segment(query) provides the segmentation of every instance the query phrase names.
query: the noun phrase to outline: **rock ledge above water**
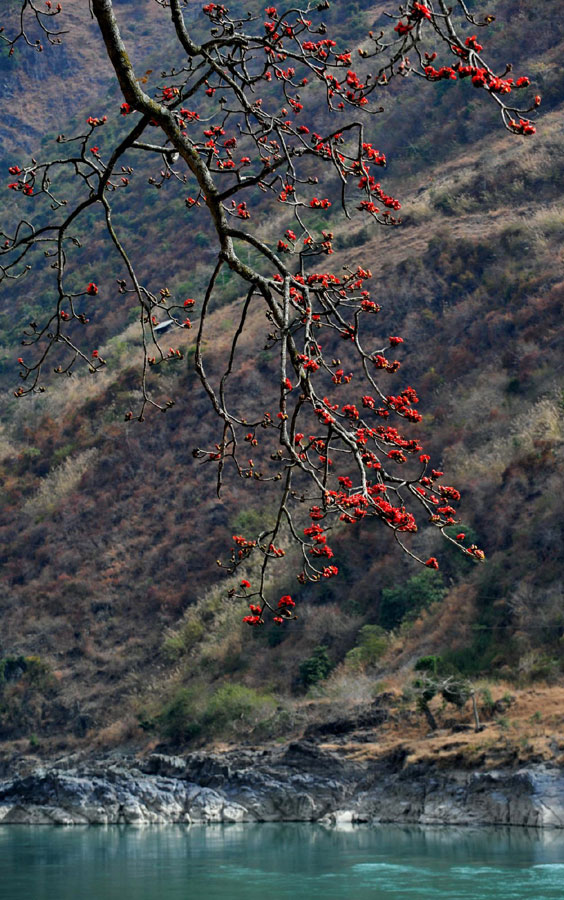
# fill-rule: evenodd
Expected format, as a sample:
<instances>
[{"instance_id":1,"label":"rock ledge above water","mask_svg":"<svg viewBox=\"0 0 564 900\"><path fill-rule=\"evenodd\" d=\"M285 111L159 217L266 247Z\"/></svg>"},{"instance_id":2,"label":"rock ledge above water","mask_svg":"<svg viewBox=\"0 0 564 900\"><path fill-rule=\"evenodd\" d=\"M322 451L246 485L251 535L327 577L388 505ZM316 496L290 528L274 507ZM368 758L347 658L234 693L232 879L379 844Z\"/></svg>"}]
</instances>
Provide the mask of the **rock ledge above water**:
<instances>
[{"instance_id":1,"label":"rock ledge above water","mask_svg":"<svg viewBox=\"0 0 564 900\"><path fill-rule=\"evenodd\" d=\"M183 757L155 753L142 759L125 756L97 761L65 758L22 774L15 771L0 781L0 824L135 824L317 821L328 825L380 822L471 825L513 825L564 828L564 773L557 766L539 765L517 770L470 771L453 769L440 770L431 764L406 765L401 755L371 763L353 763L308 741L301 741L276 750L236 750L223 753L191 753Z\"/></svg>"}]
</instances>

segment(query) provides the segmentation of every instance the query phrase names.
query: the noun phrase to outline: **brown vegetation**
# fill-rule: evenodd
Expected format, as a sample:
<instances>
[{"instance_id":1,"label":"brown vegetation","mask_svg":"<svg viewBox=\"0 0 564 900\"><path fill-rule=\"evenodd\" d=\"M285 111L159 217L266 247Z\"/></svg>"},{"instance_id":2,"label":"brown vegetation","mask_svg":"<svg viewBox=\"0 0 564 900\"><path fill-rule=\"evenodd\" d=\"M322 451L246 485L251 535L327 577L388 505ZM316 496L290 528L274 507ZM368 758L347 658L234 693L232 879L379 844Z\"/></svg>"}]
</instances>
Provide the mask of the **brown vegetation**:
<instances>
[{"instance_id":1,"label":"brown vegetation","mask_svg":"<svg viewBox=\"0 0 564 900\"><path fill-rule=\"evenodd\" d=\"M201 694L200 717L223 686L231 681L257 693L265 730L250 731L251 740L299 733L309 724L370 701L385 686L397 686L398 721L380 729L374 741L347 744L346 753L379 754L399 743L411 754L492 763L505 753L519 760L561 757L563 636L562 585L564 542L561 496L563 462L562 391L564 273L562 197L564 157L559 136L564 121L560 77L561 30L533 0L517 4L494 3L499 19L511 6L518 20L533 12L541 19L531 38L531 72L544 82L548 109L535 144L493 138L488 151L470 154L466 145L467 115L457 117L445 94L406 154L391 167L390 188L401 191L406 214L404 227L374 239L363 232L346 234L347 257L369 258L382 292L383 329L406 337L402 382L419 385L425 417L420 429L428 445L446 448L441 464L463 489L464 528L478 535L489 563L477 574L445 555L441 570L447 592L442 600L414 610L394 629L383 655L356 668L346 654L358 647L361 627L379 624L384 590L406 586L415 573L385 537L360 524L349 542L337 541L342 576L321 588L303 588L302 616L287 633L274 628L250 636L240 624L241 609L223 600L226 583L218 574L215 549L268 507L268 492L230 487L218 502L206 468L193 462L191 447L215 441L215 427L192 373L185 365L161 378L179 403L167 416L127 431L120 418L134 391L139 350L124 307L113 305L95 326L105 356L118 361L100 377L18 407L7 399L0 443L2 576L0 658L39 655L55 674L47 687L12 680L0 695L0 734L26 748L34 734L45 748L160 741L160 715L181 689ZM507 711L487 719L484 732L450 732L471 719L469 713L437 712L445 727L431 738L413 703L401 713L400 689L410 686L414 661L429 653L445 654L474 681L487 674L494 703L508 692L516 698ZM130 240L143 242L146 228L155 226L145 265L149 274L170 266L177 248L165 245L171 222L141 207ZM255 312L240 374L242 389L261 397L271 363L267 352L253 357L249 348L269 325ZM306 686L299 670L317 646L325 647L333 674ZM218 350L228 343L233 315L227 283L214 328ZM205 250L192 243L172 279L180 284L205 264ZM3 385L13 380L14 330L12 321L2 339ZM451 111L435 164L428 161L440 135L437 117ZM272 591L299 591L281 567ZM399 150L408 127L401 117L389 142ZM403 107L412 119L415 100L407 91ZM14 310L27 302L24 289L13 297ZM430 555L438 550L430 541L419 548ZM275 690L276 720L268 707ZM103 266L101 247L93 260ZM241 739L228 727L223 736Z\"/></svg>"}]
</instances>

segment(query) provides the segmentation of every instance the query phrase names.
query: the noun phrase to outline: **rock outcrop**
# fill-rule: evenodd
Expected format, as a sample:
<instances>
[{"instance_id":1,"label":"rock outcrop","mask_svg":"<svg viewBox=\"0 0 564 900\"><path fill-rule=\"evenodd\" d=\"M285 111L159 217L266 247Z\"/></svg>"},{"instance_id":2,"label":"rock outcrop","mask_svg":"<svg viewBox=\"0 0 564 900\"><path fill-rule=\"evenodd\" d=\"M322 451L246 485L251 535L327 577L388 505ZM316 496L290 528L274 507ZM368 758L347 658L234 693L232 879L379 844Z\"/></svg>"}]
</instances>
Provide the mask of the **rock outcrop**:
<instances>
[{"instance_id":1,"label":"rock outcrop","mask_svg":"<svg viewBox=\"0 0 564 900\"><path fill-rule=\"evenodd\" d=\"M63 824L133 824L316 821L325 824L387 822L430 824L514 825L564 828L564 774L558 766L536 765L526 769L478 771L439 769L431 763L408 765L400 753L371 763L353 763L310 742L300 741L278 750L236 750L224 753L191 753L183 757L155 753L141 760L126 756L94 762L69 758L18 773L17 766L0 781L0 823Z\"/></svg>"}]
</instances>

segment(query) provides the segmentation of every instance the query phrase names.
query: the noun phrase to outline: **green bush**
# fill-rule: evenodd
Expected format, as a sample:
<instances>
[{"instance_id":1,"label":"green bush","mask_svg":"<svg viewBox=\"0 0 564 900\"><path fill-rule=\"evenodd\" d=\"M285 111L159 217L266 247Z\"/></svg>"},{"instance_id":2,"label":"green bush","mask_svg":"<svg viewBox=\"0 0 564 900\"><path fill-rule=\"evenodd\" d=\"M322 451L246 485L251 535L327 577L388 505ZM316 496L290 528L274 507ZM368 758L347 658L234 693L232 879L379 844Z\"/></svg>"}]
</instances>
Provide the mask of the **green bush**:
<instances>
[{"instance_id":1,"label":"green bush","mask_svg":"<svg viewBox=\"0 0 564 900\"><path fill-rule=\"evenodd\" d=\"M274 711L276 704L273 696L239 684L225 684L216 690L208 703L204 718L206 726L214 733L235 733L244 730L253 730L271 716Z\"/></svg>"},{"instance_id":2,"label":"green bush","mask_svg":"<svg viewBox=\"0 0 564 900\"><path fill-rule=\"evenodd\" d=\"M29 684L38 690L44 691L52 687L54 680L50 665L37 656L27 656L25 659L27 665L26 678Z\"/></svg>"},{"instance_id":3,"label":"green bush","mask_svg":"<svg viewBox=\"0 0 564 900\"><path fill-rule=\"evenodd\" d=\"M300 665L299 670L299 674L300 680L305 687L313 685L326 678L332 669L332 664L328 655L327 648L323 645L318 645L314 650L311 656L303 661Z\"/></svg>"},{"instance_id":4,"label":"green bush","mask_svg":"<svg viewBox=\"0 0 564 900\"><path fill-rule=\"evenodd\" d=\"M273 696L239 684L223 684L210 696L203 684L197 683L189 686L179 686L159 714L150 716L145 710L138 715L139 726L148 731L155 730L169 740L177 744L188 743L198 736L215 736L232 737L251 734L263 738L275 736L288 728L287 713L282 709L277 709L275 700Z\"/></svg>"},{"instance_id":5,"label":"green bush","mask_svg":"<svg viewBox=\"0 0 564 900\"><path fill-rule=\"evenodd\" d=\"M428 655L418 659L414 665L414 670L436 676L440 674L439 670L441 669L442 658L437 655Z\"/></svg>"},{"instance_id":6,"label":"green bush","mask_svg":"<svg viewBox=\"0 0 564 900\"><path fill-rule=\"evenodd\" d=\"M202 728L202 692L199 686L194 685L190 687L180 687L165 706L161 713L155 719L155 724L159 732L172 741L178 743L189 741L198 735Z\"/></svg>"},{"instance_id":7,"label":"green bush","mask_svg":"<svg viewBox=\"0 0 564 900\"><path fill-rule=\"evenodd\" d=\"M201 620L196 618L188 617L179 630L171 633L166 637L162 647L165 654L169 659L174 660L188 653L202 638L205 632L205 627Z\"/></svg>"},{"instance_id":8,"label":"green bush","mask_svg":"<svg viewBox=\"0 0 564 900\"><path fill-rule=\"evenodd\" d=\"M379 624L388 631L397 627L407 618L414 618L424 609L443 599L447 591L440 573L429 569L411 577L406 583L397 587L383 589L379 609Z\"/></svg>"},{"instance_id":9,"label":"green bush","mask_svg":"<svg viewBox=\"0 0 564 900\"><path fill-rule=\"evenodd\" d=\"M388 636L385 630L381 626L368 624L362 627L359 632L357 645L346 654L346 662L349 667L355 668L359 668L376 665L388 646Z\"/></svg>"},{"instance_id":10,"label":"green bush","mask_svg":"<svg viewBox=\"0 0 564 900\"><path fill-rule=\"evenodd\" d=\"M490 714L494 707L494 702L491 690L487 687L480 689L480 694L482 701L482 705Z\"/></svg>"},{"instance_id":11,"label":"green bush","mask_svg":"<svg viewBox=\"0 0 564 900\"><path fill-rule=\"evenodd\" d=\"M16 657L6 657L0 660L0 687L7 682L19 680L27 670L27 663L24 656L20 656Z\"/></svg>"},{"instance_id":12,"label":"green bush","mask_svg":"<svg viewBox=\"0 0 564 900\"><path fill-rule=\"evenodd\" d=\"M54 679L52 674L51 667L38 656L20 656L14 657L6 657L0 660L0 689L8 682L24 680L28 686L42 692L52 687Z\"/></svg>"},{"instance_id":13,"label":"green bush","mask_svg":"<svg viewBox=\"0 0 564 900\"><path fill-rule=\"evenodd\" d=\"M270 522L270 517L265 516L264 512L251 508L244 508L239 511L232 521L231 526L234 533L243 535L246 537L252 537L260 533Z\"/></svg>"}]
</instances>

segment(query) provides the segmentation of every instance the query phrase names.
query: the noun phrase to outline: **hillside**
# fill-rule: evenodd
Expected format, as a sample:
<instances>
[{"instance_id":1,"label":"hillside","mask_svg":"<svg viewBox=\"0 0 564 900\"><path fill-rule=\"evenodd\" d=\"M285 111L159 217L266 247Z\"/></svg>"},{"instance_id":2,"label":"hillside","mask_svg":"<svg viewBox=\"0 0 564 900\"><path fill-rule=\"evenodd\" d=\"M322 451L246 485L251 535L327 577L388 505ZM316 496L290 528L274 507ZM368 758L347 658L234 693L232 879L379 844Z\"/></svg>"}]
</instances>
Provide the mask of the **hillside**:
<instances>
[{"instance_id":1,"label":"hillside","mask_svg":"<svg viewBox=\"0 0 564 900\"><path fill-rule=\"evenodd\" d=\"M297 586L291 559L280 566L272 591L291 592L301 609L293 628L252 633L241 624L241 603L225 599L229 584L215 564L235 533L256 530L270 501L267 489L231 480L219 501L208 468L194 460L191 449L217 441L218 428L190 364L190 338L179 340L187 358L160 378L162 393L176 398L172 411L131 425L122 421L137 388L140 347L130 308L110 289L93 317L93 336L110 366L97 378L76 377L33 399L12 399L20 322L45 306L48 280L4 291L2 325L1 533L0 734L17 747L107 746L122 741L240 739L243 729L257 740L290 733L352 704L364 704L389 686L410 691L415 660L435 653L487 691L489 678L526 692L539 680L558 695L562 678L564 526L560 498L563 472L564 238L564 94L560 61L564 40L555 2L494 3L499 57L516 59L546 98L538 134L532 139L502 133L493 110L479 108L466 86L418 92L408 85L395 88L377 135L390 159L386 188L401 195L405 216L402 228L377 231L335 220L335 260L370 266L383 310L379 328L405 337L401 383L416 385L425 419L417 428L435 461L463 491L464 530L487 549L487 565L476 569L423 534L418 539L420 552L442 557L438 574L418 570L379 529L362 525L336 542L341 576L322 586ZM117 201L117 217L133 253L143 256L142 275L179 291L200 289L212 254L207 227L193 228L178 197L150 191L142 168L134 195ZM77 111L76 90L88 111L97 98L119 107L96 43L88 41L87 71L98 73L74 84L80 54L70 36L63 67L49 61L46 77L22 61L17 88L31 99L24 149ZM259 308L252 310L238 375L242 392L271 402L272 357L260 348L269 326ZM214 350L219 359L233 330L239 298L225 282L213 317ZM85 263L101 283L114 283L116 275L92 220L92 249ZM152 49L144 43L160 32L155 3L147 3L147 33L138 27L131 32L150 64ZM357 6L357 25L379 23L384 4ZM11 162L21 121L3 133ZM72 21L80 40L86 40L90 25ZM264 237L275 237L279 223L268 221ZM47 103L36 87L47 84ZM523 722L533 715L524 701ZM65 100L54 114L55 97Z\"/></svg>"}]
</instances>

